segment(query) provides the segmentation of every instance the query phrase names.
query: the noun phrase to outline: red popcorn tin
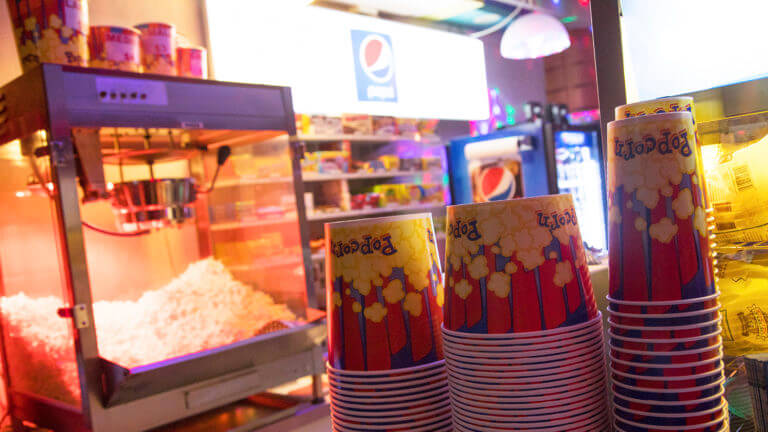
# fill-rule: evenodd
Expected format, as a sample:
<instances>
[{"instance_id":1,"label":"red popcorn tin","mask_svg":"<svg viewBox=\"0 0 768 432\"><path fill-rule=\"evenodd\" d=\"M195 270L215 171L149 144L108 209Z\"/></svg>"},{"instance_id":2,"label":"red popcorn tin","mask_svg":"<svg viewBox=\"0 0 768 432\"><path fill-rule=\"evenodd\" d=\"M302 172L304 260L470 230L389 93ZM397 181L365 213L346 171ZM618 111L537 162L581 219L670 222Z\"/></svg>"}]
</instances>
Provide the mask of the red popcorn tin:
<instances>
[{"instance_id":1,"label":"red popcorn tin","mask_svg":"<svg viewBox=\"0 0 768 432\"><path fill-rule=\"evenodd\" d=\"M443 357L439 332L442 315L438 290L440 277L435 271L435 261L430 253L431 247L428 233L431 228L431 214L417 214L332 223L325 225L326 247L326 279L329 334L328 338L329 364L336 369L354 371L371 371L407 368L435 362Z\"/></svg>"},{"instance_id":2,"label":"red popcorn tin","mask_svg":"<svg viewBox=\"0 0 768 432\"><path fill-rule=\"evenodd\" d=\"M27 71L41 63L54 63L78 66L86 66L88 62L88 7L87 0L6 0L23 71Z\"/></svg>"},{"instance_id":3,"label":"red popcorn tin","mask_svg":"<svg viewBox=\"0 0 768 432\"><path fill-rule=\"evenodd\" d=\"M143 71L147 73L169 75L176 75L176 29L174 25L162 23L145 23L134 26L141 32L140 42L141 48L141 60L143 67Z\"/></svg>"},{"instance_id":4,"label":"red popcorn tin","mask_svg":"<svg viewBox=\"0 0 768 432\"><path fill-rule=\"evenodd\" d=\"M92 26L88 37L90 53L90 67L119 70L133 72L140 72L141 68L140 45L140 32L133 28L109 26Z\"/></svg>"},{"instance_id":5,"label":"red popcorn tin","mask_svg":"<svg viewBox=\"0 0 768 432\"><path fill-rule=\"evenodd\" d=\"M184 77L207 79L208 77L207 66L207 52L205 48L199 47L178 47L176 50L176 66L177 70L176 75Z\"/></svg>"},{"instance_id":6,"label":"red popcorn tin","mask_svg":"<svg viewBox=\"0 0 768 432\"><path fill-rule=\"evenodd\" d=\"M607 156L608 176L610 296L614 300L642 301L667 301L705 297L715 293L712 263L710 253L699 160L692 115L687 112L675 112L617 120L608 124L608 148Z\"/></svg>"},{"instance_id":7,"label":"red popcorn tin","mask_svg":"<svg viewBox=\"0 0 768 432\"><path fill-rule=\"evenodd\" d=\"M444 308L444 324L447 330L480 334L497 334L551 330L587 322L598 314L571 195L552 195L532 198L452 206L447 209L448 225L446 252L446 304Z\"/></svg>"}]
</instances>

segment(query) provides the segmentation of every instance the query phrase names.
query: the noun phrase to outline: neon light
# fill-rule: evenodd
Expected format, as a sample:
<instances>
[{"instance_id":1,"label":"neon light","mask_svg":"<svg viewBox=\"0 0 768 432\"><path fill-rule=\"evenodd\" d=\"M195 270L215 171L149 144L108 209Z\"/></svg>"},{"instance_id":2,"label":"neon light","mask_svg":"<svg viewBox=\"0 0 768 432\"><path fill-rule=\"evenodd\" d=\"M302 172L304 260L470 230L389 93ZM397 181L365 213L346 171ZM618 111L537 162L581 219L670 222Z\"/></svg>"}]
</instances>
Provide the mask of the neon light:
<instances>
[{"instance_id":1,"label":"neon light","mask_svg":"<svg viewBox=\"0 0 768 432\"><path fill-rule=\"evenodd\" d=\"M563 18L562 17L561 22L566 24L568 23L571 23L577 21L577 16L567 16Z\"/></svg>"}]
</instances>

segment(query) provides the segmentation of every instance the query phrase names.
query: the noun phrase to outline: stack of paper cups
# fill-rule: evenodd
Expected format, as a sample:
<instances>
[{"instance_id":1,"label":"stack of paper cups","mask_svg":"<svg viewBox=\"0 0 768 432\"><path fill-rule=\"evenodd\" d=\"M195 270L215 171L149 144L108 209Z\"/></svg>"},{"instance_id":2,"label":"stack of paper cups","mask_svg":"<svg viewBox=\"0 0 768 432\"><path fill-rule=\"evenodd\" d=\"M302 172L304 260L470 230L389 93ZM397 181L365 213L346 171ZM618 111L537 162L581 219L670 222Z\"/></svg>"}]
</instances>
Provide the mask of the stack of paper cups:
<instances>
[{"instance_id":1,"label":"stack of paper cups","mask_svg":"<svg viewBox=\"0 0 768 432\"><path fill-rule=\"evenodd\" d=\"M614 421L616 431L641 432L668 430L705 432L727 430L727 404L723 396L722 346L718 298L714 285L700 169L692 115L688 112L671 112L624 119L608 123L608 179L610 272L608 345L610 350Z\"/></svg>"},{"instance_id":2,"label":"stack of paper cups","mask_svg":"<svg viewBox=\"0 0 768 432\"><path fill-rule=\"evenodd\" d=\"M456 430L461 431L601 431L610 428L605 395L605 375L602 321L593 296L585 255L571 195L556 195L542 197L448 207L448 224L446 274L446 304L444 308L443 342Z\"/></svg>"},{"instance_id":3,"label":"stack of paper cups","mask_svg":"<svg viewBox=\"0 0 768 432\"><path fill-rule=\"evenodd\" d=\"M332 418L335 431L452 431L451 409L447 393L447 380L439 331L442 318L441 302L442 278L434 237L431 214L417 214L325 224L328 318L328 369Z\"/></svg>"}]
</instances>

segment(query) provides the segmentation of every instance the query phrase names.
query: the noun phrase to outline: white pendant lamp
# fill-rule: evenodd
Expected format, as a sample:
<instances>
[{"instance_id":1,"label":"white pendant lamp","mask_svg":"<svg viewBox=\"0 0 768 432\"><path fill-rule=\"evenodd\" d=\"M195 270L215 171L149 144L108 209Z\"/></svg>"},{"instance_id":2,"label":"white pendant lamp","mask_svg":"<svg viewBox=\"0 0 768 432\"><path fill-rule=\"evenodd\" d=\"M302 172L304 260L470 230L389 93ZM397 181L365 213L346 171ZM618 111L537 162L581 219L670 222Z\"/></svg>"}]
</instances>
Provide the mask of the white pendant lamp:
<instances>
[{"instance_id":1,"label":"white pendant lamp","mask_svg":"<svg viewBox=\"0 0 768 432\"><path fill-rule=\"evenodd\" d=\"M500 45L500 52L502 57L510 59L533 59L559 53L570 47L571 42L565 26L557 19L550 15L539 13L529 13L513 21L503 33Z\"/></svg>"}]
</instances>

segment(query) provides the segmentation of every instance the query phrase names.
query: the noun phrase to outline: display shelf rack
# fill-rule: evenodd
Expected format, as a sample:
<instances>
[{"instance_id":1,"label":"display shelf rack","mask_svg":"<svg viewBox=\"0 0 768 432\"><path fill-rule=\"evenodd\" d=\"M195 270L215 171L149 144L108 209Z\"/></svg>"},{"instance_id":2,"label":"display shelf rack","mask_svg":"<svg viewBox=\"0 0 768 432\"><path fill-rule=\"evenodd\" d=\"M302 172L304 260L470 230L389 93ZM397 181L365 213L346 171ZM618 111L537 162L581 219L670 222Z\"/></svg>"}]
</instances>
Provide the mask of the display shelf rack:
<instances>
[{"instance_id":1,"label":"display shelf rack","mask_svg":"<svg viewBox=\"0 0 768 432\"><path fill-rule=\"evenodd\" d=\"M379 214L396 213L405 213L444 208L445 204L430 203L422 204L406 206L393 206L378 208L358 210L343 211L328 213L322 213L309 215L307 219L309 221L320 221L370 216Z\"/></svg>"},{"instance_id":2,"label":"display shelf rack","mask_svg":"<svg viewBox=\"0 0 768 432\"><path fill-rule=\"evenodd\" d=\"M293 177L254 177L245 176L235 179L222 179L217 181L215 185L216 188L234 187L256 185L264 185L284 183L289 184L295 181Z\"/></svg>"},{"instance_id":3,"label":"display shelf rack","mask_svg":"<svg viewBox=\"0 0 768 432\"><path fill-rule=\"evenodd\" d=\"M387 171L383 172L377 172L369 173L365 172L347 173L321 174L303 174L303 182L313 182L339 180L359 180L385 178L402 177L412 177L430 174L442 176L442 172L436 171Z\"/></svg>"},{"instance_id":4,"label":"display shelf rack","mask_svg":"<svg viewBox=\"0 0 768 432\"><path fill-rule=\"evenodd\" d=\"M435 136L419 137L392 135L356 135L350 134L328 135L312 135L298 134L298 141L309 142L330 142L345 141L363 143L382 143L400 141L405 141L418 142L432 144L439 142L439 137Z\"/></svg>"},{"instance_id":5,"label":"display shelf rack","mask_svg":"<svg viewBox=\"0 0 768 432\"><path fill-rule=\"evenodd\" d=\"M297 217L288 217L286 218L282 218L258 220L248 220L214 223L210 225L210 231L223 231L248 228L280 224L293 223L297 222Z\"/></svg>"}]
</instances>

